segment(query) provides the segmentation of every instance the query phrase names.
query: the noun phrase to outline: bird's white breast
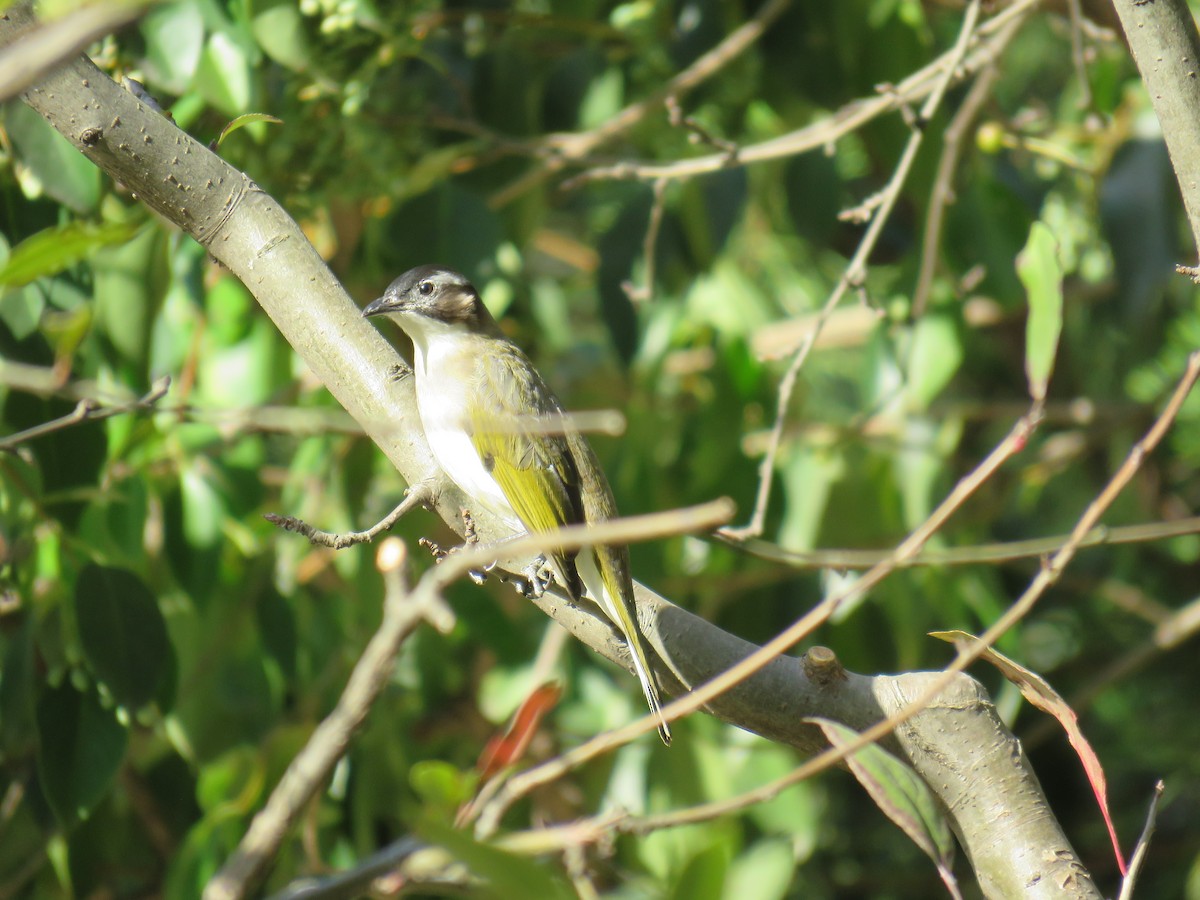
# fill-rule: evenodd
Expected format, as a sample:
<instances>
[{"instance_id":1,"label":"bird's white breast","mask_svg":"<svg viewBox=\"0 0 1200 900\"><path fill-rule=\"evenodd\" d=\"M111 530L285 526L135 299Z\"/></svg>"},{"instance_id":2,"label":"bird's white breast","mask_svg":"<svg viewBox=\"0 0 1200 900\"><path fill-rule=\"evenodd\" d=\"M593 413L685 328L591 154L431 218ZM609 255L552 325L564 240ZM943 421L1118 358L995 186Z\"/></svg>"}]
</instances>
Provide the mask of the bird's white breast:
<instances>
[{"instance_id":1,"label":"bird's white breast","mask_svg":"<svg viewBox=\"0 0 1200 900\"><path fill-rule=\"evenodd\" d=\"M415 383L418 409L427 440L438 464L472 502L481 504L492 514L506 521L514 534L525 530L499 484L485 467L469 435L470 416L468 411L472 402L480 402L475 371L476 361L470 347L452 335L432 334L414 342Z\"/></svg>"}]
</instances>

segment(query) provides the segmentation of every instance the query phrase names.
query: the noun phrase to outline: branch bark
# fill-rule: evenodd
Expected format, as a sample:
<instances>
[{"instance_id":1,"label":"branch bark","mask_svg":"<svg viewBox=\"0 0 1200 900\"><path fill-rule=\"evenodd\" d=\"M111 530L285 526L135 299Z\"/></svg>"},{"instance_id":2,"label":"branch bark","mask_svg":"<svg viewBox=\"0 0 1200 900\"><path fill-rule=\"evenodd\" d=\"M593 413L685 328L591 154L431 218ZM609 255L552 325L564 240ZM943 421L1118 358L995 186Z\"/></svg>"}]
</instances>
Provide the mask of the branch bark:
<instances>
[{"instance_id":1,"label":"branch bark","mask_svg":"<svg viewBox=\"0 0 1200 900\"><path fill-rule=\"evenodd\" d=\"M1132 55L1148 91L1160 124L1181 191L1195 246L1200 249L1200 35L1185 0L1114 0L1114 5Z\"/></svg>"},{"instance_id":2,"label":"branch bark","mask_svg":"<svg viewBox=\"0 0 1200 900\"><path fill-rule=\"evenodd\" d=\"M284 209L256 185L81 57L51 72L24 95L24 100L97 165L157 213L194 238L246 285L294 349L411 484L434 483L433 507L452 527L461 528L462 498L437 470L418 425L410 378L397 383L388 376L399 356L374 327L362 320L357 307ZM896 732L887 744L918 770L940 798L989 896L1098 896L1050 812L1036 780L978 683L960 675L932 706ZM859 676L821 683L807 677L799 660L784 656L710 704L709 711L731 723L811 753L825 745L815 728L801 723L807 715L835 719L860 730L880 721L919 693L929 675ZM665 681L669 691L704 682L754 651L755 647L694 616L638 584L641 624L671 670ZM547 594L538 605L595 650L630 669L627 653L602 621ZM27 8L17 6L0 16L0 46L10 46L33 21ZM485 517L476 523L485 541L498 531Z\"/></svg>"}]
</instances>

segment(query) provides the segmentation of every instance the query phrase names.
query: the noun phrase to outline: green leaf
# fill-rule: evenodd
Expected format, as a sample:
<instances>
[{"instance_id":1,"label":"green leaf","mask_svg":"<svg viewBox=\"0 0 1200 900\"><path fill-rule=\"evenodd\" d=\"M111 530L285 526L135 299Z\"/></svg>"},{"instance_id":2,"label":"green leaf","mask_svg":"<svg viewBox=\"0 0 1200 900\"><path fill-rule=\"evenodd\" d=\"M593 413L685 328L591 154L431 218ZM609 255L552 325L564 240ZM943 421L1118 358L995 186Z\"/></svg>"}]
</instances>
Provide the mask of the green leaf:
<instances>
[{"instance_id":1,"label":"green leaf","mask_svg":"<svg viewBox=\"0 0 1200 900\"><path fill-rule=\"evenodd\" d=\"M101 185L100 170L37 113L22 103L13 101L5 107L4 124L20 159L36 179L43 192L78 213L89 214L98 207ZM30 185L24 182L23 186L28 192Z\"/></svg>"},{"instance_id":2,"label":"green leaf","mask_svg":"<svg viewBox=\"0 0 1200 900\"><path fill-rule=\"evenodd\" d=\"M455 808L468 799L475 785L475 779L450 763L438 760L422 760L414 764L409 773L409 780L415 791L427 807L452 814Z\"/></svg>"},{"instance_id":3,"label":"green leaf","mask_svg":"<svg viewBox=\"0 0 1200 900\"><path fill-rule=\"evenodd\" d=\"M128 241L136 231L136 225L121 223L96 224L78 221L61 226L45 229L22 241L13 248L7 262L0 271L0 285L21 286L41 277L56 274L84 259L99 248Z\"/></svg>"},{"instance_id":4,"label":"green leaf","mask_svg":"<svg viewBox=\"0 0 1200 900\"><path fill-rule=\"evenodd\" d=\"M911 768L875 744L869 744L847 758L847 764L861 785L866 789L882 812L904 831L914 843L933 860L943 878L951 877L950 872L954 849L953 837L949 825L925 783ZM808 720L819 726L834 747L845 746L858 736L855 731L839 723L827 719L813 718Z\"/></svg>"},{"instance_id":5,"label":"green leaf","mask_svg":"<svg viewBox=\"0 0 1200 900\"><path fill-rule=\"evenodd\" d=\"M101 249L92 261L96 322L122 356L143 371L151 345L151 326L170 285L168 236L165 231L152 224L120 246Z\"/></svg>"},{"instance_id":6,"label":"green leaf","mask_svg":"<svg viewBox=\"0 0 1200 900\"><path fill-rule=\"evenodd\" d=\"M75 612L84 653L90 668L118 702L134 711L154 699L170 668L171 647L163 617L153 594L135 574L126 570L89 565L80 573L75 590Z\"/></svg>"},{"instance_id":7,"label":"green leaf","mask_svg":"<svg viewBox=\"0 0 1200 900\"><path fill-rule=\"evenodd\" d=\"M202 53L195 80L196 86L208 102L227 115L234 116L241 115L249 105L251 97L251 78L249 61L243 49L229 34L218 32L211 35Z\"/></svg>"},{"instance_id":8,"label":"green leaf","mask_svg":"<svg viewBox=\"0 0 1200 900\"><path fill-rule=\"evenodd\" d=\"M733 860L721 896L727 900L745 900L750 897L756 900L782 900L788 895L797 864L797 853L790 840L783 838L761 840Z\"/></svg>"},{"instance_id":9,"label":"green leaf","mask_svg":"<svg viewBox=\"0 0 1200 900\"><path fill-rule=\"evenodd\" d=\"M61 825L66 829L86 817L106 793L121 763L127 743L127 730L117 720L113 711L104 709L94 691L80 693L67 680L60 687L47 690L39 700L36 713L39 742L37 763L39 779L44 794Z\"/></svg>"},{"instance_id":10,"label":"green leaf","mask_svg":"<svg viewBox=\"0 0 1200 900\"><path fill-rule=\"evenodd\" d=\"M211 548L217 546L222 538L222 526L227 513L225 501L210 479L206 477L207 468L191 467L182 473L180 484L183 502L183 523L184 535L191 546L198 548Z\"/></svg>"},{"instance_id":11,"label":"green leaf","mask_svg":"<svg viewBox=\"0 0 1200 900\"><path fill-rule=\"evenodd\" d=\"M250 27L255 39L266 54L280 64L297 72L303 72L309 67L313 52L308 40L305 24L297 6L292 0L280 0L267 8L255 13Z\"/></svg>"},{"instance_id":12,"label":"green leaf","mask_svg":"<svg viewBox=\"0 0 1200 900\"><path fill-rule=\"evenodd\" d=\"M474 840L467 833L427 819L416 830L428 842L442 847L471 870L473 874L484 881L483 890L486 896L505 898L518 897L536 897L545 900L574 897L573 893L562 879L553 874L545 867L525 857Z\"/></svg>"},{"instance_id":13,"label":"green leaf","mask_svg":"<svg viewBox=\"0 0 1200 900\"><path fill-rule=\"evenodd\" d=\"M155 8L144 17L139 26L145 40L146 48L145 69L152 80L174 94L182 94L188 89L198 66L204 45L205 31L203 18L198 3L186 2L167 3Z\"/></svg>"},{"instance_id":14,"label":"green leaf","mask_svg":"<svg viewBox=\"0 0 1200 900\"><path fill-rule=\"evenodd\" d=\"M36 681L34 672L35 644L34 616L27 616L19 629L5 638L8 645L0 662L0 758L18 758L32 751L32 741L34 733L34 698Z\"/></svg>"},{"instance_id":15,"label":"green leaf","mask_svg":"<svg viewBox=\"0 0 1200 900\"><path fill-rule=\"evenodd\" d=\"M910 354L911 361L907 384L908 408L913 411L924 411L946 386L961 365L963 358L962 344L953 318L945 313L931 312L921 317L914 327Z\"/></svg>"},{"instance_id":16,"label":"green leaf","mask_svg":"<svg viewBox=\"0 0 1200 900\"><path fill-rule=\"evenodd\" d=\"M274 116L263 113L248 113L236 117L224 128L218 138L217 143L219 147L229 135L241 128L255 122L266 122L274 124L284 124L282 120Z\"/></svg>"},{"instance_id":17,"label":"green leaf","mask_svg":"<svg viewBox=\"0 0 1200 900\"><path fill-rule=\"evenodd\" d=\"M39 285L28 285L22 288L13 289L0 293L0 320L9 330L17 341L21 341L36 331L40 323L42 315L46 308L46 298L44 292Z\"/></svg>"},{"instance_id":18,"label":"green leaf","mask_svg":"<svg viewBox=\"0 0 1200 900\"><path fill-rule=\"evenodd\" d=\"M729 845L724 843L715 843L691 856L673 887L670 896L674 900L720 900L728 869L730 852Z\"/></svg>"},{"instance_id":19,"label":"green leaf","mask_svg":"<svg viewBox=\"0 0 1200 900\"><path fill-rule=\"evenodd\" d=\"M1063 295L1062 290L1063 268L1058 256L1057 244L1053 234L1047 225L1040 221L1033 224L1025 248L1017 255L1016 266L1018 275L1026 290L1030 309L1026 334L1026 369L1031 397L1039 401L1044 399L1053 368L1062 326Z\"/></svg>"}]
</instances>

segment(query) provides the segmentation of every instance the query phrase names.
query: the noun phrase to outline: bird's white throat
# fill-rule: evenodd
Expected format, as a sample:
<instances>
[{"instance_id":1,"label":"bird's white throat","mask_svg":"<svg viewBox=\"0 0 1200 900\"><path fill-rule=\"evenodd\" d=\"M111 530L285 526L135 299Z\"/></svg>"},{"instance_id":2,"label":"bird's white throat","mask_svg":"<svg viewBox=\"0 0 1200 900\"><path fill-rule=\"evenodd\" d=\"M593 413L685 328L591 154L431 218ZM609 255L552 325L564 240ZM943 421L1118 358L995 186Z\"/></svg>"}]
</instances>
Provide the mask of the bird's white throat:
<instances>
[{"instance_id":1,"label":"bird's white throat","mask_svg":"<svg viewBox=\"0 0 1200 900\"><path fill-rule=\"evenodd\" d=\"M415 381L418 409L426 437L435 458L443 470L473 502L482 504L488 512L504 521L514 535L526 531L499 484L486 468L470 437L471 408L475 403L487 402L480 392L477 370L481 345L487 341L461 329L439 323L428 323L434 327L409 330L413 338Z\"/></svg>"}]
</instances>

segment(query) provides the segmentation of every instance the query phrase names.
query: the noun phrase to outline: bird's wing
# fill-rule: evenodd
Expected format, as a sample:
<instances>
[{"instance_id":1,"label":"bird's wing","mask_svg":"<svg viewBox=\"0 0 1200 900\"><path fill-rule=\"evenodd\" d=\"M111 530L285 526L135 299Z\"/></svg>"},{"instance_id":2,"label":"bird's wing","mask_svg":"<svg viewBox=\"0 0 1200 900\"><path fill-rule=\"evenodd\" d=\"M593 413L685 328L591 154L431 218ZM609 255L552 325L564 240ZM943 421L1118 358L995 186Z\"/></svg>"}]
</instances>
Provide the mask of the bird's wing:
<instances>
[{"instance_id":1,"label":"bird's wing","mask_svg":"<svg viewBox=\"0 0 1200 900\"><path fill-rule=\"evenodd\" d=\"M507 344L503 351L476 361L481 402L473 404L472 441L483 462L526 527L533 531L548 532L567 524L605 522L617 514L612 494L596 457L584 438L570 427L556 399L519 349ZM582 596L583 581L595 573L599 582L588 584L589 592L626 640L648 704L659 720L659 734L668 746L671 740L670 729L662 715L659 686L649 661L647 643L638 625L628 551L624 546L597 545L576 554L549 554L557 569L569 583L563 585L574 599ZM586 565L576 567L576 556Z\"/></svg>"},{"instance_id":2,"label":"bird's wing","mask_svg":"<svg viewBox=\"0 0 1200 900\"><path fill-rule=\"evenodd\" d=\"M477 361L479 400L474 406L470 422L472 443L484 464L525 526L533 532L547 532L583 521L578 475L567 440L565 419L555 397L520 351L511 346ZM562 585L575 596L579 593L578 577L569 554L551 554L569 583Z\"/></svg>"}]
</instances>

